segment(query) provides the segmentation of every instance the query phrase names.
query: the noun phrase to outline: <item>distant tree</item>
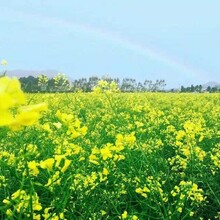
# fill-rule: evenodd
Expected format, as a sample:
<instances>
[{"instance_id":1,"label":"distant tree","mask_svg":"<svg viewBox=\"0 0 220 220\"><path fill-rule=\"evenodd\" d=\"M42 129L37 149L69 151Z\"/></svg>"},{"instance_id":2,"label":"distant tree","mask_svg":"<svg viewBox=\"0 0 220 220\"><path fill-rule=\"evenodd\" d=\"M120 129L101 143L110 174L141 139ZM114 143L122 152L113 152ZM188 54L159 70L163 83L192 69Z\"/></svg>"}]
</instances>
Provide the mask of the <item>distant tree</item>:
<instances>
[{"instance_id":1,"label":"distant tree","mask_svg":"<svg viewBox=\"0 0 220 220\"><path fill-rule=\"evenodd\" d=\"M102 76L101 79L107 81L108 82L112 82L112 78L107 74L106 74Z\"/></svg>"},{"instance_id":2,"label":"distant tree","mask_svg":"<svg viewBox=\"0 0 220 220\"><path fill-rule=\"evenodd\" d=\"M140 82L138 82L137 87L137 91L143 92L144 90L144 85Z\"/></svg>"},{"instance_id":3,"label":"distant tree","mask_svg":"<svg viewBox=\"0 0 220 220\"><path fill-rule=\"evenodd\" d=\"M195 90L195 89L194 85L191 85L190 90L190 92L194 92Z\"/></svg>"},{"instance_id":4,"label":"distant tree","mask_svg":"<svg viewBox=\"0 0 220 220\"><path fill-rule=\"evenodd\" d=\"M152 91L153 84L151 80L145 80L143 85L144 85L145 92L146 91Z\"/></svg>"},{"instance_id":5,"label":"distant tree","mask_svg":"<svg viewBox=\"0 0 220 220\"><path fill-rule=\"evenodd\" d=\"M206 90L206 91L210 92L211 91L211 87L209 85Z\"/></svg>"},{"instance_id":6,"label":"distant tree","mask_svg":"<svg viewBox=\"0 0 220 220\"><path fill-rule=\"evenodd\" d=\"M212 93L214 93L218 91L218 88L216 87L212 87L210 91Z\"/></svg>"},{"instance_id":7,"label":"distant tree","mask_svg":"<svg viewBox=\"0 0 220 220\"><path fill-rule=\"evenodd\" d=\"M165 80L157 80L156 81L154 84L153 82L152 91L163 91L165 86L166 86Z\"/></svg>"},{"instance_id":8,"label":"distant tree","mask_svg":"<svg viewBox=\"0 0 220 220\"><path fill-rule=\"evenodd\" d=\"M197 92L199 93L203 92L203 88L202 85L190 85L192 86L188 87L181 86L181 92ZM210 92L218 92L220 89L220 88L216 87L214 87L208 86L205 91Z\"/></svg>"},{"instance_id":9,"label":"distant tree","mask_svg":"<svg viewBox=\"0 0 220 220\"><path fill-rule=\"evenodd\" d=\"M24 92L35 92L39 90L38 83L38 79L32 76L27 76L29 77L21 77L19 80L21 84L21 87Z\"/></svg>"},{"instance_id":10,"label":"distant tree","mask_svg":"<svg viewBox=\"0 0 220 220\"><path fill-rule=\"evenodd\" d=\"M164 90L166 85L165 80L160 80L160 81L159 85L161 90Z\"/></svg>"},{"instance_id":11,"label":"distant tree","mask_svg":"<svg viewBox=\"0 0 220 220\"><path fill-rule=\"evenodd\" d=\"M154 92L159 91L163 91L166 85L165 80L157 80L154 82L150 80L146 80L145 79L144 84L145 91L152 91Z\"/></svg>"},{"instance_id":12,"label":"distant tree","mask_svg":"<svg viewBox=\"0 0 220 220\"><path fill-rule=\"evenodd\" d=\"M79 79L74 81L73 86L74 91L82 91L87 92L88 90L88 83L86 78L81 78Z\"/></svg>"},{"instance_id":13,"label":"distant tree","mask_svg":"<svg viewBox=\"0 0 220 220\"><path fill-rule=\"evenodd\" d=\"M182 84L180 92L185 92L186 90L184 86Z\"/></svg>"},{"instance_id":14,"label":"distant tree","mask_svg":"<svg viewBox=\"0 0 220 220\"><path fill-rule=\"evenodd\" d=\"M87 91L89 92L93 91L92 90L97 84L100 79L96 76L91 76L93 77L89 77L87 85Z\"/></svg>"},{"instance_id":15,"label":"distant tree","mask_svg":"<svg viewBox=\"0 0 220 220\"><path fill-rule=\"evenodd\" d=\"M122 83L120 89L121 91L126 92L135 92L137 89L137 84L135 79L129 78L124 78L122 81Z\"/></svg>"},{"instance_id":16,"label":"distant tree","mask_svg":"<svg viewBox=\"0 0 220 220\"><path fill-rule=\"evenodd\" d=\"M48 91L52 92L55 91L56 91L55 86L55 82L53 78L51 79L49 79L48 82Z\"/></svg>"}]
</instances>

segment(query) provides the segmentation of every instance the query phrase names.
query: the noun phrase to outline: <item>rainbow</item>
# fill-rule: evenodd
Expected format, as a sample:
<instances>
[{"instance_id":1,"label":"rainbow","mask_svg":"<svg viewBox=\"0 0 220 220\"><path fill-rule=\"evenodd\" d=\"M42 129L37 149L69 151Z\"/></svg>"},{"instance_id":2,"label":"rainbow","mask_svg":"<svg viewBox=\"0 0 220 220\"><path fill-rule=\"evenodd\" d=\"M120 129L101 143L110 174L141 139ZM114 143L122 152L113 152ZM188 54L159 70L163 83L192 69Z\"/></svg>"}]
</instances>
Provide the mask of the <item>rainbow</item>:
<instances>
[{"instance_id":1,"label":"rainbow","mask_svg":"<svg viewBox=\"0 0 220 220\"><path fill-rule=\"evenodd\" d=\"M176 58L169 56L162 51L156 49L146 45L141 44L137 42L132 41L129 39L117 33L108 30L102 29L89 25L66 20L58 18L35 13L36 14L32 14L4 7L4 11L6 11L14 14L14 16L18 16L24 19L30 19L34 20L39 23L40 22L45 23L63 28L66 28L74 30L76 32L88 34L100 39L108 41L118 45L131 51L139 54L149 59L152 59L162 63L178 71L178 73L184 74L188 77L205 81L209 78L207 74L200 70L199 70L191 65L181 61Z\"/></svg>"}]
</instances>

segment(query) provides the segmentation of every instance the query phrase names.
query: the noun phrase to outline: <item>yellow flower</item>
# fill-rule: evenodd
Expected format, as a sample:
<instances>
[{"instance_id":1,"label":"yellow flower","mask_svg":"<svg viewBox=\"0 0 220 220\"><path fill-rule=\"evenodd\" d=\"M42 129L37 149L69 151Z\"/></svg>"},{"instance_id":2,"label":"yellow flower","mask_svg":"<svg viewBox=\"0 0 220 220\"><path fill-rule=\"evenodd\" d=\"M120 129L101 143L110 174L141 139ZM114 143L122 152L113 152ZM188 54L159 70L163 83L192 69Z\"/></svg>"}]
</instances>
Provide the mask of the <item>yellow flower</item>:
<instances>
[{"instance_id":1,"label":"yellow flower","mask_svg":"<svg viewBox=\"0 0 220 220\"><path fill-rule=\"evenodd\" d=\"M108 93L106 94L113 93L119 92L118 84L117 83L113 81L114 82L109 82L105 80L100 80L99 82L98 80L98 85L93 88L93 91L96 93L106 93L104 92Z\"/></svg>"},{"instance_id":2,"label":"yellow flower","mask_svg":"<svg viewBox=\"0 0 220 220\"><path fill-rule=\"evenodd\" d=\"M143 189L143 192L147 192L146 193L151 191L145 186Z\"/></svg>"},{"instance_id":3,"label":"yellow flower","mask_svg":"<svg viewBox=\"0 0 220 220\"><path fill-rule=\"evenodd\" d=\"M192 217L194 214L194 212L192 210L189 215Z\"/></svg>"},{"instance_id":4,"label":"yellow flower","mask_svg":"<svg viewBox=\"0 0 220 220\"><path fill-rule=\"evenodd\" d=\"M107 212L103 210L100 211L102 216L106 215Z\"/></svg>"},{"instance_id":5,"label":"yellow flower","mask_svg":"<svg viewBox=\"0 0 220 220\"><path fill-rule=\"evenodd\" d=\"M25 103L25 96L21 89L20 83L18 79L14 78L10 78L6 76L0 78L0 115L1 115L0 122L0 126L9 126L11 129L16 130L23 126L26 126L34 124L40 117L40 113L41 111L45 111L47 108L46 104L42 103L42 104L33 105L29 106L21 107L18 109L19 113L15 116L11 113L11 109Z\"/></svg>"},{"instance_id":6,"label":"yellow flower","mask_svg":"<svg viewBox=\"0 0 220 220\"><path fill-rule=\"evenodd\" d=\"M16 200L15 199L20 197L20 195L24 195L25 193L25 191L23 190L19 190L21 189L18 190L12 194L12 200Z\"/></svg>"},{"instance_id":7,"label":"yellow flower","mask_svg":"<svg viewBox=\"0 0 220 220\"><path fill-rule=\"evenodd\" d=\"M112 154L110 150L108 150L110 149L106 147L102 149L101 148L100 152L103 158L103 160L107 160L108 158L112 158Z\"/></svg>"},{"instance_id":8,"label":"yellow flower","mask_svg":"<svg viewBox=\"0 0 220 220\"><path fill-rule=\"evenodd\" d=\"M44 218L45 219L49 219L50 215L49 210L52 208L45 208L44 210L44 214L42 215Z\"/></svg>"},{"instance_id":9,"label":"yellow flower","mask_svg":"<svg viewBox=\"0 0 220 220\"><path fill-rule=\"evenodd\" d=\"M62 219L64 219L64 213L63 212L59 214L59 218Z\"/></svg>"},{"instance_id":10,"label":"yellow flower","mask_svg":"<svg viewBox=\"0 0 220 220\"><path fill-rule=\"evenodd\" d=\"M40 214L38 214L34 213L33 215L33 219L36 220L41 220L41 218Z\"/></svg>"},{"instance_id":11,"label":"yellow flower","mask_svg":"<svg viewBox=\"0 0 220 220\"><path fill-rule=\"evenodd\" d=\"M45 160L40 162L40 164L41 168L45 169L46 168L51 171L52 171L53 166L55 161L54 158L49 158Z\"/></svg>"},{"instance_id":12,"label":"yellow flower","mask_svg":"<svg viewBox=\"0 0 220 220\"><path fill-rule=\"evenodd\" d=\"M43 86L47 84L48 82L49 81L47 76L43 74L39 76L38 77L38 84L39 86Z\"/></svg>"},{"instance_id":13,"label":"yellow flower","mask_svg":"<svg viewBox=\"0 0 220 220\"><path fill-rule=\"evenodd\" d=\"M56 167L59 167L60 163L62 159L65 159L65 155L55 155L56 165Z\"/></svg>"},{"instance_id":14,"label":"yellow flower","mask_svg":"<svg viewBox=\"0 0 220 220\"><path fill-rule=\"evenodd\" d=\"M25 106L20 108L20 111L23 112L27 113L30 112L40 112L48 110L46 109L48 108L46 103L40 103L38 104Z\"/></svg>"},{"instance_id":15,"label":"yellow flower","mask_svg":"<svg viewBox=\"0 0 220 220\"><path fill-rule=\"evenodd\" d=\"M128 215L127 211L124 211L122 215L122 219L126 219L128 216Z\"/></svg>"},{"instance_id":16,"label":"yellow flower","mask_svg":"<svg viewBox=\"0 0 220 220\"><path fill-rule=\"evenodd\" d=\"M6 204L10 204L10 201L8 199L4 199L3 202L4 203Z\"/></svg>"},{"instance_id":17,"label":"yellow flower","mask_svg":"<svg viewBox=\"0 0 220 220\"><path fill-rule=\"evenodd\" d=\"M43 111L47 110L47 105L48 104L42 103L34 105L33 105L21 107L19 110L20 110L20 113L16 115L14 121L10 124L10 128L13 130L17 130L18 129L22 126L30 126L34 124L35 122L39 120L40 116L40 112Z\"/></svg>"},{"instance_id":18,"label":"yellow flower","mask_svg":"<svg viewBox=\"0 0 220 220\"><path fill-rule=\"evenodd\" d=\"M0 111L0 116L1 114L0 121L0 126L6 126L10 125L10 124L13 120L13 118L11 114L9 112L5 111Z\"/></svg>"},{"instance_id":19,"label":"yellow flower","mask_svg":"<svg viewBox=\"0 0 220 220\"><path fill-rule=\"evenodd\" d=\"M135 191L136 193L140 194L144 191L140 188L137 188Z\"/></svg>"},{"instance_id":20,"label":"yellow flower","mask_svg":"<svg viewBox=\"0 0 220 220\"><path fill-rule=\"evenodd\" d=\"M6 214L9 216L13 216L13 213L11 209L7 209Z\"/></svg>"},{"instance_id":21,"label":"yellow flower","mask_svg":"<svg viewBox=\"0 0 220 220\"><path fill-rule=\"evenodd\" d=\"M60 185L61 180L60 176L60 172L58 171L56 171L54 175L50 178L48 180L47 184L44 186L49 186L49 188L52 192L53 190L53 185Z\"/></svg>"},{"instance_id":22,"label":"yellow flower","mask_svg":"<svg viewBox=\"0 0 220 220\"><path fill-rule=\"evenodd\" d=\"M30 161L29 163L28 161L28 167L31 171L31 173L35 176L37 176L39 173L39 169L37 167L39 164L34 161Z\"/></svg>"},{"instance_id":23,"label":"yellow flower","mask_svg":"<svg viewBox=\"0 0 220 220\"><path fill-rule=\"evenodd\" d=\"M59 122L55 123L54 121L53 125L58 129L60 129L62 126L63 125Z\"/></svg>"},{"instance_id":24,"label":"yellow flower","mask_svg":"<svg viewBox=\"0 0 220 220\"><path fill-rule=\"evenodd\" d=\"M32 203L33 201L33 210L35 210L40 211L42 208L41 204L39 202L39 198L37 194L38 193L34 193L33 199Z\"/></svg>"},{"instance_id":25,"label":"yellow flower","mask_svg":"<svg viewBox=\"0 0 220 220\"><path fill-rule=\"evenodd\" d=\"M109 171L105 168L103 168L103 174L107 176L109 173Z\"/></svg>"},{"instance_id":26,"label":"yellow flower","mask_svg":"<svg viewBox=\"0 0 220 220\"><path fill-rule=\"evenodd\" d=\"M4 58L1 62L1 65L6 66L8 63Z\"/></svg>"},{"instance_id":27,"label":"yellow flower","mask_svg":"<svg viewBox=\"0 0 220 220\"><path fill-rule=\"evenodd\" d=\"M46 123L42 125L42 128L46 131L50 132L51 134L52 131L50 127L50 124L48 123Z\"/></svg>"},{"instance_id":28,"label":"yellow flower","mask_svg":"<svg viewBox=\"0 0 220 220\"><path fill-rule=\"evenodd\" d=\"M98 159L96 155L92 154L89 156L89 162L95 164L95 165L99 165Z\"/></svg>"},{"instance_id":29,"label":"yellow flower","mask_svg":"<svg viewBox=\"0 0 220 220\"><path fill-rule=\"evenodd\" d=\"M176 210L180 213L182 213L182 207L180 207Z\"/></svg>"},{"instance_id":30,"label":"yellow flower","mask_svg":"<svg viewBox=\"0 0 220 220\"><path fill-rule=\"evenodd\" d=\"M64 165L62 169L61 168L61 172L65 172L70 165L71 163L71 161L67 159L65 159Z\"/></svg>"},{"instance_id":31,"label":"yellow flower","mask_svg":"<svg viewBox=\"0 0 220 220\"><path fill-rule=\"evenodd\" d=\"M133 215L132 218L132 220L138 220L138 217L135 215Z\"/></svg>"},{"instance_id":32,"label":"yellow flower","mask_svg":"<svg viewBox=\"0 0 220 220\"><path fill-rule=\"evenodd\" d=\"M8 109L17 105L22 104L25 102L25 96L20 87L20 83L17 78L12 78L12 79L6 76L0 78L0 103L5 103L0 105L0 111L3 110L8 110Z\"/></svg>"}]
</instances>

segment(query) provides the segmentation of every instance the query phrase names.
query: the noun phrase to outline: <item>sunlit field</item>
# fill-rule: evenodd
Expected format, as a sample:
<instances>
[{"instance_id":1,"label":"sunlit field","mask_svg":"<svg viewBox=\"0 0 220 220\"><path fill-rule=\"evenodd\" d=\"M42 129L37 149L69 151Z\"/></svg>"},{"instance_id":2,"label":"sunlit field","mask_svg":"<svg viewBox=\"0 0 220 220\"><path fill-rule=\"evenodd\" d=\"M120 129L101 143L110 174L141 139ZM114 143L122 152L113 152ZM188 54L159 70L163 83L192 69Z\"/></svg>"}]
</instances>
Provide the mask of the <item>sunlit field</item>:
<instances>
[{"instance_id":1,"label":"sunlit field","mask_svg":"<svg viewBox=\"0 0 220 220\"><path fill-rule=\"evenodd\" d=\"M109 219L128 219L132 220L143 219L220 219L220 111L219 94L129 93L116 93L116 91L99 89L91 93L80 93L27 94L23 95L15 81L10 86L0 91L0 190L0 219L49 219L53 220L64 219L94 220ZM2 86L7 80L4 83L1 77Z\"/></svg>"}]
</instances>

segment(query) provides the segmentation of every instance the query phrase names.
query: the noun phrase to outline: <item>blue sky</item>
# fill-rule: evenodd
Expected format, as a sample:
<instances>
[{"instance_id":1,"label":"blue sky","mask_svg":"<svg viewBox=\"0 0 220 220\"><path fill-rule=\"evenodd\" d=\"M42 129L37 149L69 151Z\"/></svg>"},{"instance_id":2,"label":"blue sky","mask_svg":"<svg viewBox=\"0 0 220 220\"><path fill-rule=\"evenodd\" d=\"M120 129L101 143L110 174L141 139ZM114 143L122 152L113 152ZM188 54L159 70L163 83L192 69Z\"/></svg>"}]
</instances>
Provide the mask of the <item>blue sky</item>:
<instances>
[{"instance_id":1,"label":"blue sky","mask_svg":"<svg viewBox=\"0 0 220 220\"><path fill-rule=\"evenodd\" d=\"M113 77L131 77L141 81L145 79L165 79L169 88L182 85L201 84L211 81L220 82L220 4L220 0L165 0L138 0L134 1L128 0L83 0L79 1L73 0L40 0L36 1L26 0L1 0L0 9L1 14L0 19L0 59L6 59L9 63L8 70L18 69L29 70L56 70L69 75L73 79L95 75L102 76L107 74Z\"/></svg>"}]
</instances>

